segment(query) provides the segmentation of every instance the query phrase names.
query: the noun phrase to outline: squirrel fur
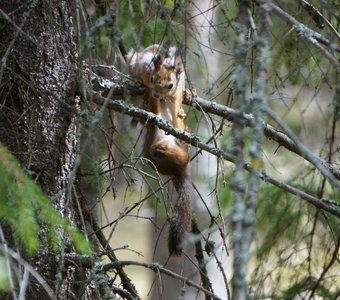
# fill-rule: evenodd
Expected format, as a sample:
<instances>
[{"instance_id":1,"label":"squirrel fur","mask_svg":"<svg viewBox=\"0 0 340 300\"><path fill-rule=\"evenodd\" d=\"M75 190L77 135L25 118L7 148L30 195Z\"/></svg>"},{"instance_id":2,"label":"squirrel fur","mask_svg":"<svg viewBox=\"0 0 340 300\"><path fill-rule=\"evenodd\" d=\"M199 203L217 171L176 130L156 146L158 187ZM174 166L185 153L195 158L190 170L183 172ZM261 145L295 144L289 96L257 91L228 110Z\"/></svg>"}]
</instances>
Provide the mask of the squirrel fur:
<instances>
[{"instance_id":1,"label":"squirrel fur","mask_svg":"<svg viewBox=\"0 0 340 300\"><path fill-rule=\"evenodd\" d=\"M187 130L184 121L185 114L182 107L183 93L185 86L185 72L179 51L176 47L172 47L165 53L160 45L156 45L149 46L139 53L132 49L127 54L126 58L131 76L142 82L145 86L144 108L160 116L171 124L172 126L181 130ZM152 162L157 169L159 173L172 177L178 196L175 206L170 226L168 245L170 254L181 255L183 250L183 244L186 235L190 229L192 214L190 195L189 150L188 145L184 142L167 133L153 125L148 125L143 148L143 155Z\"/></svg>"}]
</instances>

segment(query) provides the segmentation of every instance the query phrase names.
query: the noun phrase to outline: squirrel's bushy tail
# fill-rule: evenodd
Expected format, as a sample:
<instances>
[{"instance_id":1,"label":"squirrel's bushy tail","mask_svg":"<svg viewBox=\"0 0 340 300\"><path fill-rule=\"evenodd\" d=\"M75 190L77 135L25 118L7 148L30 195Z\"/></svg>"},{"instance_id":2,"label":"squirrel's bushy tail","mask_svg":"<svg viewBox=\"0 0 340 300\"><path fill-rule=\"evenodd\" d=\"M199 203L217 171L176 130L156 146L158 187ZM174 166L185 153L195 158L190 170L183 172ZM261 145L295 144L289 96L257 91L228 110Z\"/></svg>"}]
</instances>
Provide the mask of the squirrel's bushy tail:
<instances>
[{"instance_id":1,"label":"squirrel's bushy tail","mask_svg":"<svg viewBox=\"0 0 340 300\"><path fill-rule=\"evenodd\" d=\"M183 251L183 243L186 235L190 230L192 215L191 203L190 198L190 181L186 179L179 181L175 181L175 186L178 193L178 198L175 205L170 227L168 243L169 251L171 255L175 255L180 256Z\"/></svg>"}]
</instances>

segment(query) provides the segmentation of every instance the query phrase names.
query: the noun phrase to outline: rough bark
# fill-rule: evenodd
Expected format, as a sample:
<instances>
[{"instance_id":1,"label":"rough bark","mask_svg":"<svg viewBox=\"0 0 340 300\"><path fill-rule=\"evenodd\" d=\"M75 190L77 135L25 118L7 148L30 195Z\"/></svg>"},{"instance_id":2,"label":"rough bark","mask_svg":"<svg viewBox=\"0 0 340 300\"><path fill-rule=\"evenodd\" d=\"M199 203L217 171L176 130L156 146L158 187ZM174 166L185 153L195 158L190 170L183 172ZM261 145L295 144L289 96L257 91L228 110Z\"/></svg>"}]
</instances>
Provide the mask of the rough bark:
<instances>
[{"instance_id":1,"label":"rough bark","mask_svg":"<svg viewBox=\"0 0 340 300\"><path fill-rule=\"evenodd\" d=\"M78 130L76 114L79 106L75 96L77 77L78 54L73 26L71 2L55 0L34 1L23 1L5 0L1 2L0 33L0 56L2 60L0 72L0 141L17 157L28 174L34 178L51 200L56 208L74 224L80 227L80 219L77 206L71 190L73 178L71 176L79 154L76 135ZM54 290L60 299L81 298L83 284L79 284L84 278L84 271L63 267L63 263L43 245L37 257L30 262ZM42 286L30 278L30 283L26 297L28 299L48 299ZM42 229L39 237L43 243L46 232ZM66 238L63 251L70 252ZM14 240L8 231L6 238L9 242Z\"/></svg>"}]
</instances>

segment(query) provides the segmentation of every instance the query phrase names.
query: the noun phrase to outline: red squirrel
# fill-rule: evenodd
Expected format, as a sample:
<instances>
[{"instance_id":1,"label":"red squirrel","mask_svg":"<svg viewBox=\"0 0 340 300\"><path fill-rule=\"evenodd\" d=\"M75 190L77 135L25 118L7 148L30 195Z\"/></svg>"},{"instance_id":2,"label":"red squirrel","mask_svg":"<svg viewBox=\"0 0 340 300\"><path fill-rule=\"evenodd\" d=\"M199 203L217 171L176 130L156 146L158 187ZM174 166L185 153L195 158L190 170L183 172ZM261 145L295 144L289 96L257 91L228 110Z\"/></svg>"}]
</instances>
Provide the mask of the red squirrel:
<instances>
[{"instance_id":1,"label":"red squirrel","mask_svg":"<svg viewBox=\"0 0 340 300\"><path fill-rule=\"evenodd\" d=\"M172 126L181 130L187 130L184 121L185 114L182 107L183 92L185 88L185 76L184 67L179 52L175 47L171 47L166 55L161 51L161 46L157 45L152 45L140 52L131 49L127 55L126 58L131 76L142 82L145 86L145 102L147 110L160 116L171 124ZM190 229L192 213L190 198L189 149L186 143L165 132L154 125L148 126L143 149L143 155L152 162L157 169L159 173L171 176L179 196L176 202L170 226L168 245L170 254L181 255L183 250L183 243L186 235Z\"/></svg>"}]
</instances>

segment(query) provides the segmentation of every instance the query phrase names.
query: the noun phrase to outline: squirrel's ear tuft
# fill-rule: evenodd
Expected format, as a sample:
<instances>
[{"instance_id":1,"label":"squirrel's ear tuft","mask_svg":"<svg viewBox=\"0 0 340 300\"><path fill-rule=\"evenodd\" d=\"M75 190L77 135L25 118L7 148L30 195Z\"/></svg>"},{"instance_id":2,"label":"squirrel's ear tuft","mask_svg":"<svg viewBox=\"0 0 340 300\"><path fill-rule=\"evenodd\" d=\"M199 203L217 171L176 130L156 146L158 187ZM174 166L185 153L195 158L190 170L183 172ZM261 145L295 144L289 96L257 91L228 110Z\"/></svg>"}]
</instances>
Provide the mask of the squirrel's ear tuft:
<instances>
[{"instance_id":1,"label":"squirrel's ear tuft","mask_svg":"<svg viewBox=\"0 0 340 300\"><path fill-rule=\"evenodd\" d=\"M133 49L130 49L128 53L125 56L125 61L126 61L128 65L132 65L136 63L137 56L137 52L132 48Z\"/></svg>"},{"instance_id":2,"label":"squirrel's ear tuft","mask_svg":"<svg viewBox=\"0 0 340 300\"><path fill-rule=\"evenodd\" d=\"M174 65L176 72L176 77L179 78L181 73L185 72L184 71L184 67L181 55L181 53L180 49L177 49L175 55Z\"/></svg>"},{"instance_id":3,"label":"squirrel's ear tuft","mask_svg":"<svg viewBox=\"0 0 340 300\"><path fill-rule=\"evenodd\" d=\"M154 64L155 68L155 71L158 71L159 70L163 60L161 54L156 54L153 58L152 60Z\"/></svg>"}]
</instances>

